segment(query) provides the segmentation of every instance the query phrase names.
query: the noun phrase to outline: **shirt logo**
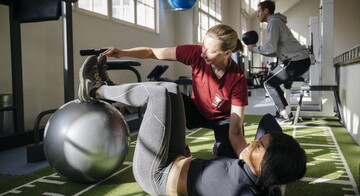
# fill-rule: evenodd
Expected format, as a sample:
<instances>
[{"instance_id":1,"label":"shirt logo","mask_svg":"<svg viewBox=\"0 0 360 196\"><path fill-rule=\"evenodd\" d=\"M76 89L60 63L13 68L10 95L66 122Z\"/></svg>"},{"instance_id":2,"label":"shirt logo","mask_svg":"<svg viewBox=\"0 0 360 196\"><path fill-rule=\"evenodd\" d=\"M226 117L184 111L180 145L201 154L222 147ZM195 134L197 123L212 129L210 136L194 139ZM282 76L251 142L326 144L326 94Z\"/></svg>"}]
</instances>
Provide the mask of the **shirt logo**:
<instances>
[{"instance_id":1,"label":"shirt logo","mask_svg":"<svg viewBox=\"0 0 360 196\"><path fill-rule=\"evenodd\" d=\"M219 108L220 107L223 100L221 96L218 94L217 93L214 97L212 104L212 106L216 107L214 108Z\"/></svg>"}]
</instances>

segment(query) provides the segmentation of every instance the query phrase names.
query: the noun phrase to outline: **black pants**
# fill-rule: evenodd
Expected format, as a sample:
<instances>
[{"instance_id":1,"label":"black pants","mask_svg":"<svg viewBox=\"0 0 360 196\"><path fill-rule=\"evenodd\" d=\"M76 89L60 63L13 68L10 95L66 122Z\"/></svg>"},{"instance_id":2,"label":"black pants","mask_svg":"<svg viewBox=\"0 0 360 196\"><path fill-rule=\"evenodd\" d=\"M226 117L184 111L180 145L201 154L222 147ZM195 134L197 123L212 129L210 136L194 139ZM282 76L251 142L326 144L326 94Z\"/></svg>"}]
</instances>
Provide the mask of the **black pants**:
<instances>
[{"instance_id":1,"label":"black pants","mask_svg":"<svg viewBox=\"0 0 360 196\"><path fill-rule=\"evenodd\" d=\"M186 126L188 129L199 128L199 127L212 129L214 132L214 134L216 142L220 142L221 143L219 147L218 148L218 155L220 156L224 156L234 158L238 158L231 145L229 138L229 129L230 119L226 118L217 120L209 120L204 117L199 111L193 101L190 97L184 94L182 94L184 103L186 119Z\"/></svg>"},{"instance_id":2,"label":"black pants","mask_svg":"<svg viewBox=\"0 0 360 196\"><path fill-rule=\"evenodd\" d=\"M309 69L310 65L310 58L305 59L297 61L290 61L286 62L282 65L277 66L274 70L271 71L267 77L264 82L264 88L275 105L277 111L279 112L285 109L288 104L288 103L284 95L284 91L281 89L280 85L292 80L300 76L306 72Z\"/></svg>"}]
</instances>

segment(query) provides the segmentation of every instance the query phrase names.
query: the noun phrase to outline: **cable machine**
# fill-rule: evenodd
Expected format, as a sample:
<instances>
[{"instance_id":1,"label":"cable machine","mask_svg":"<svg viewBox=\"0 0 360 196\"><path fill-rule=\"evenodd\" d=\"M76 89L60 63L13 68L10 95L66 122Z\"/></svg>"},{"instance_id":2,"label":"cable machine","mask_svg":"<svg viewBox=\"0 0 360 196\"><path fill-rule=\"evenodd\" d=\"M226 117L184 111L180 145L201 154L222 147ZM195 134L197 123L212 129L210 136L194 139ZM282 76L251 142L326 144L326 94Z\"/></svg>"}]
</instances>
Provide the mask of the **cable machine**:
<instances>
[{"instance_id":1,"label":"cable machine","mask_svg":"<svg viewBox=\"0 0 360 196\"><path fill-rule=\"evenodd\" d=\"M0 0L0 4L8 6L9 10L10 37L11 59L12 84L13 100L13 104L12 106L0 108L0 112L13 111L14 118L14 134L10 135L11 139L7 137L0 137L0 150L26 144L32 142L32 132L29 131L25 132L24 121L23 79L22 66L21 37L21 23L32 23L37 22L57 20L61 17L63 22L63 53L64 67L63 71L64 85L64 103L74 99L74 77L73 54L72 3L74 3L78 0Z\"/></svg>"}]
</instances>

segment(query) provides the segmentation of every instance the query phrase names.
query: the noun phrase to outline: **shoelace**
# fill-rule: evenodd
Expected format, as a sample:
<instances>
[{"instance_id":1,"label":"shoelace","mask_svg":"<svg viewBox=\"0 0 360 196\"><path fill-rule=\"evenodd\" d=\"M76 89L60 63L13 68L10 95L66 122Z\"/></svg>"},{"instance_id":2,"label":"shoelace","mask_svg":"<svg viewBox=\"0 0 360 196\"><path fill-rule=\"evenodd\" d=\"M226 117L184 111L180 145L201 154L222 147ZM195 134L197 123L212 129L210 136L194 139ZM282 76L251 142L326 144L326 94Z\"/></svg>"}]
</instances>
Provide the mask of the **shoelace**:
<instances>
[{"instance_id":1,"label":"shoelace","mask_svg":"<svg viewBox=\"0 0 360 196\"><path fill-rule=\"evenodd\" d=\"M96 82L94 83L98 84L102 82L102 81L101 77L100 77L98 72L97 72L94 74Z\"/></svg>"},{"instance_id":2,"label":"shoelace","mask_svg":"<svg viewBox=\"0 0 360 196\"><path fill-rule=\"evenodd\" d=\"M110 81L110 78L108 74L107 67L109 66L105 65L103 68L104 70L106 81Z\"/></svg>"}]
</instances>

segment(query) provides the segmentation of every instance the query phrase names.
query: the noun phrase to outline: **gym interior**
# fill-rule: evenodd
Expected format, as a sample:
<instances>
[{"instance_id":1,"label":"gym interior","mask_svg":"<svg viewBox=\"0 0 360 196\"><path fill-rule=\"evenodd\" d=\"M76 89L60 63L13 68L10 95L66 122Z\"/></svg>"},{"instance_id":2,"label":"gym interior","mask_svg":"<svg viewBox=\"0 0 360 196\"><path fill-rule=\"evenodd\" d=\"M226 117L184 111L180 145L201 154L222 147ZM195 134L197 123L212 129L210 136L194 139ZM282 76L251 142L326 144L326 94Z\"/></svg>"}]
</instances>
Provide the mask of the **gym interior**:
<instances>
[{"instance_id":1,"label":"gym interior","mask_svg":"<svg viewBox=\"0 0 360 196\"><path fill-rule=\"evenodd\" d=\"M224 23L233 27L241 38L242 33L252 30L258 31L259 39L258 44L266 43L266 24L260 23L255 15L259 0L185 0L177 5L175 0L122 1L94 0L0 0L0 55L1 59L0 74L0 186L19 176L30 174L49 166L43 154L43 137L46 124L51 115L61 106L76 99L79 82L78 70L87 56L99 54L108 47L129 48L141 46L164 47L186 44L200 44L208 28L217 23ZM342 127L342 133L350 139L352 154L350 159L354 160L350 170L352 191L343 195L359 195L360 173L360 106L357 99L360 95L358 86L360 70L360 11L360 0L276 0L276 11L286 15L288 20L287 24L297 39L311 51L312 61L309 71L303 75L303 79L283 87L296 120L288 129L295 130L301 128L305 123L328 118L339 123L334 127ZM127 58L121 60L109 59L109 75L118 83L133 83L147 81L172 81L177 83L184 93L191 93L191 69L171 61L143 60ZM247 75L249 104L246 108L245 116L259 116L266 113L275 114L275 109L265 92L263 86L264 77L276 59L249 52L245 46L245 52L233 54L233 59L237 61ZM142 108L127 108L126 120L131 133L135 133L141 121ZM323 183L320 178L306 181L299 186L305 187L310 184ZM0 189L0 195L10 195L9 189ZM324 187L324 194L331 196ZM287 193L284 195L298 195L295 193ZM328 181L336 183L336 178Z\"/></svg>"}]
</instances>

